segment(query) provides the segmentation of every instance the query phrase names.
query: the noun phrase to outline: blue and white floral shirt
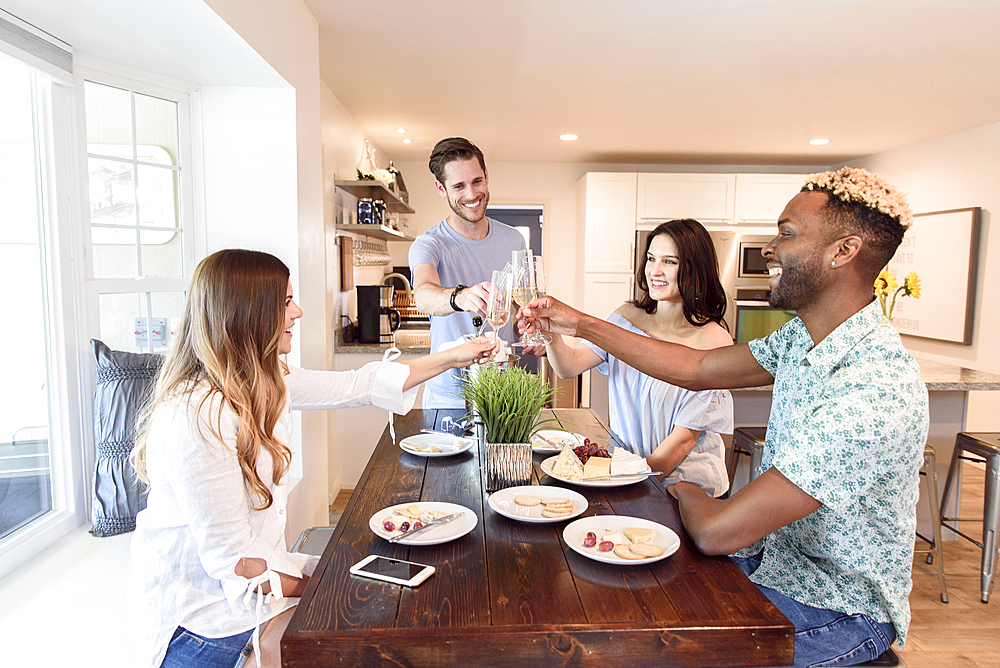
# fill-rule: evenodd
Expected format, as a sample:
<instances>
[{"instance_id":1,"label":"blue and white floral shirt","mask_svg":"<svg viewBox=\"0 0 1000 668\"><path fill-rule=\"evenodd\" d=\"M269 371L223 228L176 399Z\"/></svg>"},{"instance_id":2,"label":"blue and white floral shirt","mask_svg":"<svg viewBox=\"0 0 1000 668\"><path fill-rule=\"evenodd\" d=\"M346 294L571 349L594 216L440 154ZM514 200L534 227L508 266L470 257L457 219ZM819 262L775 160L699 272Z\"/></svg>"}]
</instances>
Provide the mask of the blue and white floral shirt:
<instances>
[{"instance_id":1,"label":"blue and white floral shirt","mask_svg":"<svg viewBox=\"0 0 1000 668\"><path fill-rule=\"evenodd\" d=\"M767 337L750 342L751 352L764 369L774 376L772 403L761 470L774 466L797 486L824 505L810 515L777 530L738 554L746 557L764 550L760 567L749 577L756 583L778 591L806 605L854 614L861 613L895 626L899 646L903 646L910 618L908 601L914 545L919 475L928 428L928 394L917 363L903 347L899 336L873 301L815 346L801 319L794 319Z\"/></svg>"}]
</instances>

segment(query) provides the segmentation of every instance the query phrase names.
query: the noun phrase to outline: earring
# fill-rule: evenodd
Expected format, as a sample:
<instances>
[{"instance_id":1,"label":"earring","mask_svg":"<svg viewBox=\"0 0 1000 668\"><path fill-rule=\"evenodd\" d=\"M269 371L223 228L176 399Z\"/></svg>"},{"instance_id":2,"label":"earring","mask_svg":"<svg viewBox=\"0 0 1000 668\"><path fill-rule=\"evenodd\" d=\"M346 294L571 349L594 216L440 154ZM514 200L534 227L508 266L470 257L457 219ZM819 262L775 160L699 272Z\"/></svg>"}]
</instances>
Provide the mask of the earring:
<instances>
[{"instance_id":1,"label":"earring","mask_svg":"<svg viewBox=\"0 0 1000 668\"><path fill-rule=\"evenodd\" d=\"M831 262L831 267L836 267L836 262L834 261Z\"/></svg>"}]
</instances>

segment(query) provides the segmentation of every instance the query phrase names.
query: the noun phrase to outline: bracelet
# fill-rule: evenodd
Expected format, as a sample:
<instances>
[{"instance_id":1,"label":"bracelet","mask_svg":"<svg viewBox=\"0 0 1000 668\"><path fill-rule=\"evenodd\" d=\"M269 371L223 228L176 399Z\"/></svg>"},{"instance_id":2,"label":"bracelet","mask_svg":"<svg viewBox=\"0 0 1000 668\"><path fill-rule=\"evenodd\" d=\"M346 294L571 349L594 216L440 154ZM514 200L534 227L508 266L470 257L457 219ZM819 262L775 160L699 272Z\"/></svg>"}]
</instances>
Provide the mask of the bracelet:
<instances>
[{"instance_id":1,"label":"bracelet","mask_svg":"<svg viewBox=\"0 0 1000 668\"><path fill-rule=\"evenodd\" d=\"M451 307L454 311L459 312L464 311L456 303L455 299L459 292L467 288L468 286L460 284L455 287L450 296L449 301Z\"/></svg>"}]
</instances>

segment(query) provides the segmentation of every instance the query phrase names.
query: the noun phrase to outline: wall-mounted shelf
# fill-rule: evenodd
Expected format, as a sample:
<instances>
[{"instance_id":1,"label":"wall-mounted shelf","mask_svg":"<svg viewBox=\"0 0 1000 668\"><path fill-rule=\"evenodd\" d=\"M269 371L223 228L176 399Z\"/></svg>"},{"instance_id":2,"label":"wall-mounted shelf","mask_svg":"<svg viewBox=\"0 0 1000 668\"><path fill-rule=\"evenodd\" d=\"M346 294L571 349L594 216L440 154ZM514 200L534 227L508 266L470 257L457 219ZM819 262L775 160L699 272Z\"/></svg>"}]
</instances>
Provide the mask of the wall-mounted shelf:
<instances>
[{"instance_id":1,"label":"wall-mounted shelf","mask_svg":"<svg viewBox=\"0 0 1000 668\"><path fill-rule=\"evenodd\" d=\"M403 233L384 225L379 226L368 224L337 224L336 229L340 231L348 231L371 237L377 238L389 241L413 241L413 237L409 237Z\"/></svg>"},{"instance_id":2,"label":"wall-mounted shelf","mask_svg":"<svg viewBox=\"0 0 1000 668\"><path fill-rule=\"evenodd\" d=\"M335 180L335 186L356 197L363 198L382 199L386 204L387 211L398 213L411 214L415 211L394 193L379 181L363 180L355 180L351 181Z\"/></svg>"}]
</instances>

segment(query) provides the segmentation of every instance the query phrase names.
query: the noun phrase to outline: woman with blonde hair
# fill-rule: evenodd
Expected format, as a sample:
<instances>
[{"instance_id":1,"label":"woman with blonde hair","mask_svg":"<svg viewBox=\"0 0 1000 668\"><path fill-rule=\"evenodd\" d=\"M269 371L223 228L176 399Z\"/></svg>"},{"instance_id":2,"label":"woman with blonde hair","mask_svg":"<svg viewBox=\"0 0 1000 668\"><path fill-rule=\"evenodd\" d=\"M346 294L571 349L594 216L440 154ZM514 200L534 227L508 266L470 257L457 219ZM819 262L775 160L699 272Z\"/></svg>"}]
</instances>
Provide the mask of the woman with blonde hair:
<instances>
[{"instance_id":1,"label":"woman with blonde hair","mask_svg":"<svg viewBox=\"0 0 1000 668\"><path fill-rule=\"evenodd\" d=\"M417 385L439 373L486 358L494 343L480 338L456 348L403 363L376 362L348 372L309 371L288 367L280 356L291 352L292 328L302 312L294 301L288 268L273 255L249 250L223 250L206 257L195 270L176 339L161 370L132 458L137 474L151 486L146 509L138 514L126 598L133 666L240 667L258 644L258 632L266 622L286 622L319 558L289 553L284 540L286 499L284 483L291 459L289 447L292 409L325 409L371 405L404 414L414 403Z\"/></svg>"}]
</instances>

